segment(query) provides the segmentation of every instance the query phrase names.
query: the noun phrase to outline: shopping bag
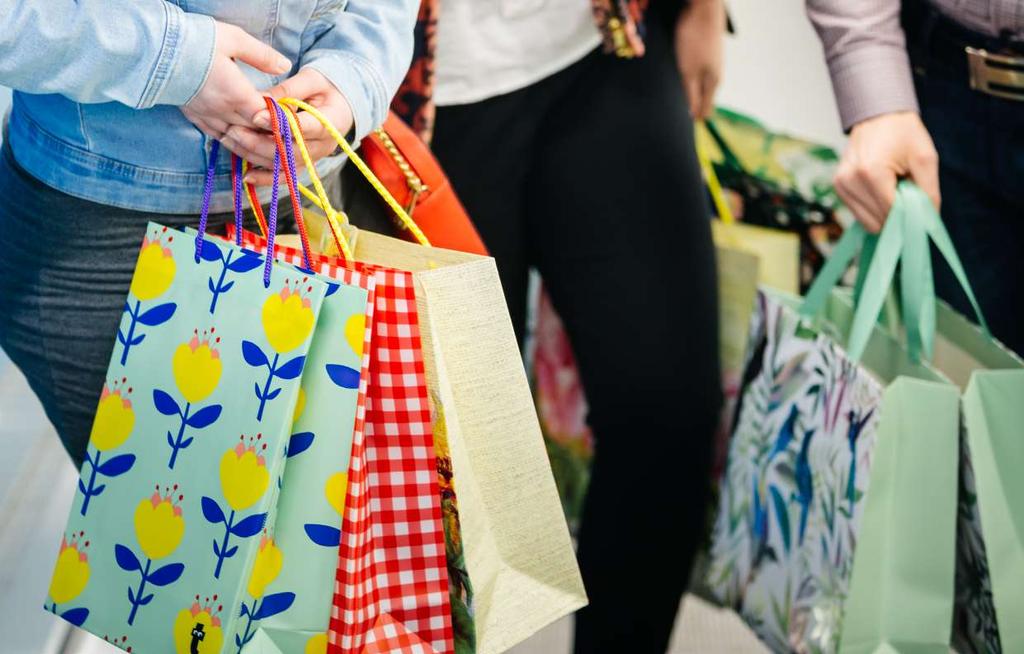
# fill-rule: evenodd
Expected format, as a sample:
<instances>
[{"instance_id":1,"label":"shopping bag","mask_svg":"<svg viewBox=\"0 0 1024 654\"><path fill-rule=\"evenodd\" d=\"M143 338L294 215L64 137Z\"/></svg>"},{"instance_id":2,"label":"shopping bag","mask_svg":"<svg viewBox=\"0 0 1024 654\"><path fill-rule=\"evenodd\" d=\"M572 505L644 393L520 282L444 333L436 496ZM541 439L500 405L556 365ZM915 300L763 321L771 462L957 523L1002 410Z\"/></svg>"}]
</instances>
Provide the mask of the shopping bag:
<instances>
[{"instance_id":1,"label":"shopping bag","mask_svg":"<svg viewBox=\"0 0 1024 654\"><path fill-rule=\"evenodd\" d=\"M719 107L711 118L696 126L696 139L699 150L707 153L730 199L737 221L744 226L756 226L793 233L799 240L799 278L801 290L806 290L821 267L843 230L840 214L845 211L832 183L839 156L831 148L770 130L750 117Z\"/></svg>"},{"instance_id":2,"label":"shopping bag","mask_svg":"<svg viewBox=\"0 0 1024 654\"><path fill-rule=\"evenodd\" d=\"M434 433L440 420L451 451L451 466L457 485L463 551L474 594L471 618L475 625L475 651L485 653L504 651L552 621L584 605L585 595L543 447L528 386L492 258L419 245L365 231L349 230L355 236L348 245L336 214L326 206L329 229L340 251L349 249L358 262L412 272L427 382L435 416ZM355 153L348 150L351 161L374 181ZM399 205L382 192L396 214L409 220Z\"/></svg>"},{"instance_id":3,"label":"shopping bag","mask_svg":"<svg viewBox=\"0 0 1024 654\"><path fill-rule=\"evenodd\" d=\"M1022 491L1014 486L1018 476L1008 473L1023 461L1019 436L1024 419L1020 398L1024 397L1024 364L1021 359L946 304L938 302L933 367L951 379L961 391L962 432L960 438L960 480L957 531L956 587L953 647L962 653L1016 651L1022 647L1020 617L1024 612L1018 580L1024 572L1024 544L1020 536Z\"/></svg>"},{"instance_id":4,"label":"shopping bag","mask_svg":"<svg viewBox=\"0 0 1024 654\"><path fill-rule=\"evenodd\" d=\"M1024 595L1019 581L1024 574L1024 493L1017 470L1024 462L1024 445L1019 438L1024 424L1024 362L947 305L939 304L935 365L964 389L962 401L963 424L958 539L957 585L954 645L961 652L1015 652L1024 648Z\"/></svg>"},{"instance_id":5,"label":"shopping bag","mask_svg":"<svg viewBox=\"0 0 1024 654\"><path fill-rule=\"evenodd\" d=\"M739 416L730 446L713 539L709 584L719 597L737 610L774 651L869 652L888 651L947 652L952 614L960 394L942 374L912 359L911 350L875 323L905 243L922 244L919 216L904 210L909 192L902 185L900 196L877 243L855 225L842 240L804 302L770 289L760 290L741 391ZM869 252L856 309L842 301L842 293L830 291L864 241ZM923 249L907 247L904 266ZM914 325L907 335L920 333Z\"/></svg>"},{"instance_id":6,"label":"shopping bag","mask_svg":"<svg viewBox=\"0 0 1024 654\"><path fill-rule=\"evenodd\" d=\"M215 142L211 154L199 231L193 236L150 223L142 246L92 430L90 443L49 591L47 609L98 635L115 635L118 647L149 652L199 652L207 654L238 650L237 639L259 621L289 607L291 595L262 596L264 581L280 563L280 556L265 530L275 502L303 370L327 288L322 282L243 248L206 237L207 211L218 149ZM271 234L276 226L276 201L271 222ZM256 611L247 602L258 599Z\"/></svg>"},{"instance_id":7,"label":"shopping bag","mask_svg":"<svg viewBox=\"0 0 1024 654\"><path fill-rule=\"evenodd\" d=\"M1024 575L1024 539L1021 528L1024 523L1024 487L1019 483L1018 466L1024 462L1024 445L1019 437L1024 423L1024 362L991 337L960 263L948 255L953 246L940 236L937 242L973 306L978 324L973 324L942 302L935 302L930 257L915 257L915 270L906 265L901 275L917 275L924 283L906 290L904 302L914 295L922 295L937 306L936 318L927 316L918 330L907 329L908 334L920 332L921 350L932 355L933 366L951 379L962 393L961 406L962 421L957 552L957 583L954 646L964 652L1010 652L1024 649L1024 592L1018 580ZM934 233L942 223L932 205L918 193L910 198L919 205L912 210L926 218L926 227Z\"/></svg>"},{"instance_id":8,"label":"shopping bag","mask_svg":"<svg viewBox=\"0 0 1024 654\"><path fill-rule=\"evenodd\" d=\"M751 314L759 283L786 293L799 293L800 242L795 233L745 224L736 220L726 199L714 168L703 146L697 146L698 159L719 220L712 220L712 229L716 250L719 296L720 358L723 392L722 417L716 437L713 472L714 477L721 475L736 406L736 399L743 366Z\"/></svg>"},{"instance_id":9,"label":"shopping bag","mask_svg":"<svg viewBox=\"0 0 1024 654\"><path fill-rule=\"evenodd\" d=\"M337 579L327 641L324 646L336 652L375 652L374 634L383 619L391 629L401 628L423 640L434 652L453 652L453 645L444 534L436 474L436 464L411 273L363 265L359 269L375 278L375 301L364 436L357 431L353 437L339 559L335 560ZM298 196L291 153L286 157L285 177L294 197ZM304 160L309 160L296 121L289 111L286 118L295 131ZM332 277L343 273L339 266L328 266L318 259L314 266ZM316 179L320 202L326 203L326 195ZM249 234L249 241L265 249L260 238Z\"/></svg>"},{"instance_id":10,"label":"shopping bag","mask_svg":"<svg viewBox=\"0 0 1024 654\"><path fill-rule=\"evenodd\" d=\"M292 263L306 274L325 283L327 290L303 376L291 434L286 450L287 462L274 522L274 541L283 561L276 576L262 578L268 591L289 592L295 597L289 609L260 621L259 627L241 638L245 653L278 654L325 649L335 582L329 571L336 569L353 435L363 433L369 359L369 344L375 283L373 277L348 269L330 277L311 272L309 259L301 255ZM287 162L290 127L277 106L271 118L273 130L281 135L282 156ZM291 196L298 225L305 229L295 195ZM260 608L254 603L248 612L255 613ZM232 229L232 236L239 238L242 232Z\"/></svg>"}]
</instances>

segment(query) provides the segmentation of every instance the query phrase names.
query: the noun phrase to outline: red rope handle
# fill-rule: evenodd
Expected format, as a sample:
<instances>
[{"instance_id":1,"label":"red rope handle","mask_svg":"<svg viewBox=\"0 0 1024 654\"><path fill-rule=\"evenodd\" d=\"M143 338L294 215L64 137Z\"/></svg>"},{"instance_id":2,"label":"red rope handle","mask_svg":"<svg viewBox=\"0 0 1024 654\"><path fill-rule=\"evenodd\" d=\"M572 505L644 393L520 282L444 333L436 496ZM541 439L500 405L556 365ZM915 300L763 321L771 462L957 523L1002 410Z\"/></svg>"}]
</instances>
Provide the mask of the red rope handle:
<instances>
[{"instance_id":1,"label":"red rope handle","mask_svg":"<svg viewBox=\"0 0 1024 654\"><path fill-rule=\"evenodd\" d=\"M281 127L277 111L279 107L272 97L265 96L265 101L269 110L274 139L283 164L282 168L290 192L292 205L304 252L308 261L312 252L310 247L307 229L303 217L301 203L291 168L288 164L287 150L281 135Z\"/></svg>"}]
</instances>

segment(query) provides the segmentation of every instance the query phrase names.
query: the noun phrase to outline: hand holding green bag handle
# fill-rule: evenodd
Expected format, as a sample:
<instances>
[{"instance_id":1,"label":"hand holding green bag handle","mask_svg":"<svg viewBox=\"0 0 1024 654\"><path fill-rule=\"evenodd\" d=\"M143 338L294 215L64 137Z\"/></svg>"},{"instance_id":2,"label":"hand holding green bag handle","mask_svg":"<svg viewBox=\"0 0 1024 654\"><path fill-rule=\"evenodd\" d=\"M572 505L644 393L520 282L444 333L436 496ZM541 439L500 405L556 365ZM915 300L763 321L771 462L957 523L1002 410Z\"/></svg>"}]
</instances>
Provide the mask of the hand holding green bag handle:
<instances>
[{"instance_id":1,"label":"hand holding green bag handle","mask_svg":"<svg viewBox=\"0 0 1024 654\"><path fill-rule=\"evenodd\" d=\"M327 289L325 283L233 244L213 240L205 234L217 146L211 150L202 214L195 237L151 223L142 247L92 431L88 453L49 591L46 608L95 634L116 637L118 646L145 652L236 652L256 621L289 609L294 593L263 594L282 561L265 528L275 506L302 375ZM271 239L276 233L276 185L270 224Z\"/></svg>"},{"instance_id":2,"label":"hand holding green bag handle","mask_svg":"<svg viewBox=\"0 0 1024 654\"><path fill-rule=\"evenodd\" d=\"M899 189L906 217L913 231L904 249L901 275L904 320L911 356L929 358L935 368L948 377L962 390L961 409L964 430L961 436L960 489L958 520L957 581L954 646L961 651L977 652L1019 651L1024 645L1024 587L1018 582L1024 575L1024 486L1018 473L1024 463L1024 441L1020 437L1024 423L1024 362L992 338L952 245L932 204L921 191L906 183ZM936 302L927 245L929 235L950 266L974 308L979 326L973 325L942 302Z\"/></svg>"},{"instance_id":3,"label":"hand holding green bag handle","mask_svg":"<svg viewBox=\"0 0 1024 654\"><path fill-rule=\"evenodd\" d=\"M867 652L883 651L948 652L954 573L959 419L958 392L942 375L914 361L900 342L876 324L899 259L908 244L922 244L922 224L906 210L907 197L902 193L884 230L876 240L854 226L841 241L804 302L769 289L761 289L753 321L736 428L733 434L714 536L709 584L720 598L736 607L763 639L776 651ZM867 250L856 308L834 286L859 249Z\"/></svg>"},{"instance_id":4,"label":"hand holding green bag handle","mask_svg":"<svg viewBox=\"0 0 1024 654\"><path fill-rule=\"evenodd\" d=\"M1024 574L1024 543L1019 525L1024 524L1024 489L1015 473L1024 462L1024 444L1019 437L1024 421L1024 363L992 338L952 244L932 203L918 188L905 181L898 190L904 225L900 276L904 327L909 354L914 360L929 359L933 367L954 381L963 393L960 404L962 420L958 525L955 646L962 651L1016 651L1024 646L1024 591L1018 581ZM857 295L865 309L851 331L851 349L862 347L881 298L879 279L891 275L895 267L890 241L878 267L867 265L882 247L880 238L855 233L849 239L865 241ZM974 326L943 303L936 302L928 243L929 237L946 260L973 307L980 326ZM856 625L844 631L844 644L857 638ZM865 602L874 602L873 593L866 591ZM858 587L855 582L851 591L851 604Z\"/></svg>"}]
</instances>

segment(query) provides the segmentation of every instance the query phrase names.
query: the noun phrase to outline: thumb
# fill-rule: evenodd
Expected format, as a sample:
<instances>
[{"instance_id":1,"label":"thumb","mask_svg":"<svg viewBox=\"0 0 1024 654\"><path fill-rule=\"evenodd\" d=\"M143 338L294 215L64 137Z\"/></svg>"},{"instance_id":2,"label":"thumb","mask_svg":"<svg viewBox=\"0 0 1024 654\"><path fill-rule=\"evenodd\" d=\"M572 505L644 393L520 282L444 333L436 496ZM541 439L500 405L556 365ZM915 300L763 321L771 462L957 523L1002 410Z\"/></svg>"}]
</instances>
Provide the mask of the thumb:
<instances>
[{"instance_id":1,"label":"thumb","mask_svg":"<svg viewBox=\"0 0 1024 654\"><path fill-rule=\"evenodd\" d=\"M307 100L313 96L324 92L325 88L329 83L321 73L313 68L303 67L298 73L266 91L266 94L276 98L290 97L302 100Z\"/></svg>"},{"instance_id":2,"label":"thumb","mask_svg":"<svg viewBox=\"0 0 1024 654\"><path fill-rule=\"evenodd\" d=\"M933 147L911 156L908 167L910 177L926 194L931 200L937 210L941 208L941 198L938 167L938 157Z\"/></svg>"},{"instance_id":3,"label":"thumb","mask_svg":"<svg viewBox=\"0 0 1024 654\"><path fill-rule=\"evenodd\" d=\"M323 93L329 83L320 72L312 68L307 67L301 69L297 74L283 81L277 85L263 92L276 99L287 98L294 98L309 102L311 97ZM254 120L257 125L269 130L269 112L265 109L256 114Z\"/></svg>"},{"instance_id":4,"label":"thumb","mask_svg":"<svg viewBox=\"0 0 1024 654\"><path fill-rule=\"evenodd\" d=\"M234 59L239 60L263 72L270 74L283 74L288 72L292 66L291 61L279 52L241 29L237 28L230 31L229 42L225 44L225 54Z\"/></svg>"}]
</instances>

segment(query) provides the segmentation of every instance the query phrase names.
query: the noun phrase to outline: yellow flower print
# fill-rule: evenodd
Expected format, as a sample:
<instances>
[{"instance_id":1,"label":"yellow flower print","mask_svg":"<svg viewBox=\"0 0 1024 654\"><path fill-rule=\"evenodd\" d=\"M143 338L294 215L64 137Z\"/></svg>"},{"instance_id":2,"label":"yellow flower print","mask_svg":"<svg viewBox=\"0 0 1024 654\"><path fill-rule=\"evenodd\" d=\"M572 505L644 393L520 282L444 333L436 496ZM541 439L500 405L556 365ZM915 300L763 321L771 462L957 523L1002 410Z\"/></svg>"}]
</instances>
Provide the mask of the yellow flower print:
<instances>
[{"instance_id":1,"label":"yellow flower print","mask_svg":"<svg viewBox=\"0 0 1024 654\"><path fill-rule=\"evenodd\" d=\"M241 616L246 619L246 625L240 636L235 636L240 652L252 639L255 634L251 630L255 621L268 618L288 610L295 600L295 592L282 592L265 595L266 588L273 583L280 573L283 562L283 555L272 539L264 531L254 562L247 588L248 593L254 598L251 606L243 602L241 609Z\"/></svg>"},{"instance_id":2,"label":"yellow flower print","mask_svg":"<svg viewBox=\"0 0 1024 654\"><path fill-rule=\"evenodd\" d=\"M357 356L362 356L365 339L366 319L364 314L360 313L350 316L345 325L344 331L346 340L350 347Z\"/></svg>"},{"instance_id":3,"label":"yellow flower print","mask_svg":"<svg viewBox=\"0 0 1024 654\"><path fill-rule=\"evenodd\" d=\"M191 607L184 609L178 613L173 626L173 640L176 654L220 654L223 643L223 632L221 620L219 614L223 609L223 605L212 606L209 597L201 604L197 595L195 601ZM213 602L217 601L218 596L214 595Z\"/></svg>"},{"instance_id":4,"label":"yellow flower print","mask_svg":"<svg viewBox=\"0 0 1024 654\"><path fill-rule=\"evenodd\" d=\"M301 416L304 410L306 402L306 393L304 388L300 387L293 416L293 424L297 422Z\"/></svg>"},{"instance_id":5,"label":"yellow flower print","mask_svg":"<svg viewBox=\"0 0 1024 654\"><path fill-rule=\"evenodd\" d=\"M126 441L134 429L135 417L131 402L126 395L131 392L115 386L112 391L110 386L104 385L90 435L90 442L99 452L107 451L118 447Z\"/></svg>"},{"instance_id":6,"label":"yellow flower print","mask_svg":"<svg viewBox=\"0 0 1024 654\"><path fill-rule=\"evenodd\" d=\"M330 476L325 485L325 495L329 503L339 514L343 514L347 488L347 473L343 472L338 472Z\"/></svg>"},{"instance_id":7,"label":"yellow flower print","mask_svg":"<svg viewBox=\"0 0 1024 654\"><path fill-rule=\"evenodd\" d=\"M90 575L90 569L85 549L88 545L88 540L84 544L79 541L83 533L73 535L71 542L63 538L49 589L49 596L55 604L63 604L76 598L82 593L88 582Z\"/></svg>"},{"instance_id":8,"label":"yellow flower print","mask_svg":"<svg viewBox=\"0 0 1024 654\"><path fill-rule=\"evenodd\" d=\"M283 562L283 555L272 539L265 535L261 540L255 559L247 590L253 598L258 599L262 597L266 589L277 577L281 570Z\"/></svg>"},{"instance_id":9,"label":"yellow flower print","mask_svg":"<svg viewBox=\"0 0 1024 654\"><path fill-rule=\"evenodd\" d=\"M234 448L224 453L220 465L220 475L222 488L225 499L232 510L239 511L246 509L257 503L269 486L269 474L262 451L258 453L253 445L246 446L242 441Z\"/></svg>"},{"instance_id":10,"label":"yellow flower print","mask_svg":"<svg viewBox=\"0 0 1024 654\"><path fill-rule=\"evenodd\" d=\"M144 238L130 287L129 297L124 306L123 313L128 315L128 322L117 330L117 342L121 347L120 362L122 366L126 365L130 350L141 344L146 337L146 333L137 333L140 327L154 327L167 323L176 313L178 303L171 301L150 306L143 311L143 303L148 302L167 292L175 278L176 266L171 249L165 246L164 239L168 245L173 242L174 236L166 234L167 227L157 228Z\"/></svg>"},{"instance_id":11,"label":"yellow flower print","mask_svg":"<svg viewBox=\"0 0 1024 654\"><path fill-rule=\"evenodd\" d=\"M97 496L106 488L106 484L96 485L98 477L114 478L126 473L134 466L136 459L134 454L124 453L104 459L103 455L108 451L120 447L132 434L135 422L135 413L129 397L133 389L127 386L127 378L123 377L110 384L105 384L95 414L89 441L92 446L85 453L78 490L83 496L80 513L85 516L93 498Z\"/></svg>"},{"instance_id":12,"label":"yellow flower print","mask_svg":"<svg viewBox=\"0 0 1024 654\"><path fill-rule=\"evenodd\" d=\"M168 290L174 279L176 271L176 266L171 250L167 248L158 240L150 241L148 237L144 239L130 288L131 293L139 300L144 301L158 297Z\"/></svg>"},{"instance_id":13,"label":"yellow flower print","mask_svg":"<svg viewBox=\"0 0 1024 654\"><path fill-rule=\"evenodd\" d=\"M326 633L312 635L307 641L304 650L304 654L326 654L328 641Z\"/></svg>"},{"instance_id":14,"label":"yellow flower print","mask_svg":"<svg viewBox=\"0 0 1024 654\"><path fill-rule=\"evenodd\" d=\"M286 285L280 293L269 296L264 303L262 311L262 322L268 342L278 354L292 351L301 345L311 333L315 320L310 300L302 296L299 290Z\"/></svg>"},{"instance_id":15,"label":"yellow flower print","mask_svg":"<svg viewBox=\"0 0 1024 654\"><path fill-rule=\"evenodd\" d=\"M197 403L208 397L217 388L223 371L223 365L216 347L220 339L212 337L215 330L211 329L209 335L205 331L201 338L197 331L190 341L179 346L174 353L172 361L172 369L176 384L183 397L190 403Z\"/></svg>"},{"instance_id":16,"label":"yellow flower print","mask_svg":"<svg viewBox=\"0 0 1024 654\"><path fill-rule=\"evenodd\" d=\"M150 497L141 501L135 510L134 519L135 532L142 550L149 559L161 559L171 554L181 543L185 529L185 524L180 506L175 505L170 494L162 497L158 490Z\"/></svg>"}]
</instances>

